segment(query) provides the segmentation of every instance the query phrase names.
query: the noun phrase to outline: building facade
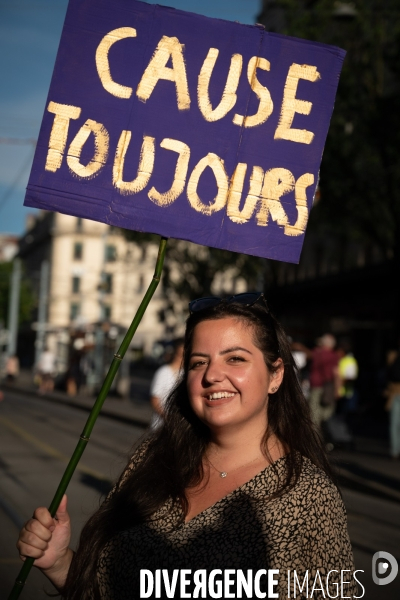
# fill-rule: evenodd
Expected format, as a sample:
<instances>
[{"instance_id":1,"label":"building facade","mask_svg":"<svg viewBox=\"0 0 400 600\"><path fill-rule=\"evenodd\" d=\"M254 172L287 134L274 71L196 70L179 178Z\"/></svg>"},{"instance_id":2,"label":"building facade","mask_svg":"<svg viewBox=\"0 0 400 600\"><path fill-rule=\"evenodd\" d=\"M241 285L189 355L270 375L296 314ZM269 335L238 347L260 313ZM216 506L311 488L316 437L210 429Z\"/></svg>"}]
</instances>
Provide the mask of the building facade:
<instances>
[{"instance_id":1,"label":"building facade","mask_svg":"<svg viewBox=\"0 0 400 600\"><path fill-rule=\"evenodd\" d=\"M0 234L0 262L8 262L12 260L18 251L18 237L14 235L10 234Z\"/></svg>"},{"instance_id":2,"label":"building facade","mask_svg":"<svg viewBox=\"0 0 400 600\"><path fill-rule=\"evenodd\" d=\"M95 347L101 340L114 339L114 346L120 342L134 315L153 276L158 249L155 244L147 244L142 247L126 239L120 230L101 223L57 213L43 211L30 223L31 227L20 240L20 256L39 300L37 321L33 324L34 336L42 346L46 344L57 355L59 370L67 370L71 343L78 347ZM163 305L162 291L158 287L132 342L132 349L138 354L150 354L154 343L164 336L164 327L157 316ZM36 346L36 360L39 351ZM47 264L47 271L42 267Z\"/></svg>"}]
</instances>

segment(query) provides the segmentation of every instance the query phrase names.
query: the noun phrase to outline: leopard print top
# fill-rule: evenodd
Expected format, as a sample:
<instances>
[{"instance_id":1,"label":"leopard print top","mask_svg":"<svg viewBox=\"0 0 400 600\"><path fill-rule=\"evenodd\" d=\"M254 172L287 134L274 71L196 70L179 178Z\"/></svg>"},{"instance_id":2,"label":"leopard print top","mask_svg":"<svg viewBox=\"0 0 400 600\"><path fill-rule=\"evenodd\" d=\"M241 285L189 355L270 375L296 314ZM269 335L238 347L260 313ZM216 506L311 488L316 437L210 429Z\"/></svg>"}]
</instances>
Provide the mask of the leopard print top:
<instances>
[{"instance_id":1,"label":"leopard print top","mask_svg":"<svg viewBox=\"0 0 400 600\"><path fill-rule=\"evenodd\" d=\"M317 599L329 597L326 590L326 578L329 571L329 590L332 597L351 597L359 595L352 574L354 570L351 547L348 535L345 509L337 489L327 476L305 457L299 480L293 488L278 498L270 501L267 497L277 489L278 483L286 475L286 458L283 457L259 473L252 479L185 523L181 508L170 500L157 513L154 520L118 534L103 549L98 564L98 580L102 600L132 600L140 597L139 578L140 569L148 569L155 573L155 569L193 569L239 569L246 573L248 569L279 569L278 598L294 597L294 569L300 585L308 582L308 589L296 587L296 597ZM343 580L352 582L343 585L341 593L341 570L349 570ZM178 585L175 597L180 597ZM291 585L288 594L288 576Z\"/></svg>"}]
</instances>

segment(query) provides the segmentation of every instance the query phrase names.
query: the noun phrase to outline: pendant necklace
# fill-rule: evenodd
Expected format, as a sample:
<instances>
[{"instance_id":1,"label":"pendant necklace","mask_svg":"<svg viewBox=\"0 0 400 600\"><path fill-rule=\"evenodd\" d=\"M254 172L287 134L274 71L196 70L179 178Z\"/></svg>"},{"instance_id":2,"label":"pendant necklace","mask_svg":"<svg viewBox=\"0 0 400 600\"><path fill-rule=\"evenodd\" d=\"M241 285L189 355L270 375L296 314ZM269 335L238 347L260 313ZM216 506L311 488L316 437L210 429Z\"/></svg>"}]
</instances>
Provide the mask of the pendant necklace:
<instances>
[{"instance_id":1,"label":"pendant necklace","mask_svg":"<svg viewBox=\"0 0 400 600\"><path fill-rule=\"evenodd\" d=\"M207 459L209 463L214 469L214 470L218 472L220 477L222 478L226 478L229 472L225 471L221 471L215 467L208 457L207 458ZM256 457L256 458L242 465L240 465L231 470L230 473L231 473L242 467L248 466L249 465L257 461L261 457Z\"/></svg>"}]
</instances>

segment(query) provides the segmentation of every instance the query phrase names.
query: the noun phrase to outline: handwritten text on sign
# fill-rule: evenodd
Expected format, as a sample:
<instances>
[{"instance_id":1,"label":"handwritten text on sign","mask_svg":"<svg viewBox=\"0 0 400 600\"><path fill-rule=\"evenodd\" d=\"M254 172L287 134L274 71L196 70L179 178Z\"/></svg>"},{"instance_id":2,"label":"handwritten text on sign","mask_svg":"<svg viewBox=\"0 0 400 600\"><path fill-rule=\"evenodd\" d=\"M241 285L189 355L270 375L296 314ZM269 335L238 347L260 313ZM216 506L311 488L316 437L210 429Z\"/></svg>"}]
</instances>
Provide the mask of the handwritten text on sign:
<instances>
[{"instance_id":1,"label":"handwritten text on sign","mask_svg":"<svg viewBox=\"0 0 400 600\"><path fill-rule=\"evenodd\" d=\"M207 18L171 9L128 0L70 0L28 189L25 204L89 218L132 229L190 240L201 244L293 262L298 261L310 209L344 53L339 49L267 33L261 28Z\"/></svg>"}]
</instances>

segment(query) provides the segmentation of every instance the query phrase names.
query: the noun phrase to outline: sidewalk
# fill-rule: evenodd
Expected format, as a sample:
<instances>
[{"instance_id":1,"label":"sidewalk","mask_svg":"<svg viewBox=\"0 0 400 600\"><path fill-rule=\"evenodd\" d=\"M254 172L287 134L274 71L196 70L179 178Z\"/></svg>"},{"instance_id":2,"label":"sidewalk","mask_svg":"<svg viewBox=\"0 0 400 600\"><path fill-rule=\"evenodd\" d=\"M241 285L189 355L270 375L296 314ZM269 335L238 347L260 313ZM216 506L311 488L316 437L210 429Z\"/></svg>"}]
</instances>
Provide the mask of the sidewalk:
<instances>
[{"instance_id":1,"label":"sidewalk","mask_svg":"<svg viewBox=\"0 0 400 600\"><path fill-rule=\"evenodd\" d=\"M354 434L355 448L351 450L336 447L330 455L339 471L341 486L384 499L394 501L400 505L400 461L391 458L389 444L389 426L386 413L356 415L353 419L352 428Z\"/></svg>"},{"instance_id":2,"label":"sidewalk","mask_svg":"<svg viewBox=\"0 0 400 600\"><path fill-rule=\"evenodd\" d=\"M131 389L136 390L133 398L120 398L110 395L106 399L101 410L101 415L117 420L146 428L149 425L153 412L149 402L145 399L149 397L150 379L145 377L131 376ZM0 382L0 389L6 390L38 397L45 400L54 401L90 412L95 402L96 397L82 393L75 396L68 396L65 392L56 390L50 393L43 394L39 394L37 387L33 382L32 371L21 370L17 380L13 383L9 383L4 380Z\"/></svg>"}]
</instances>

